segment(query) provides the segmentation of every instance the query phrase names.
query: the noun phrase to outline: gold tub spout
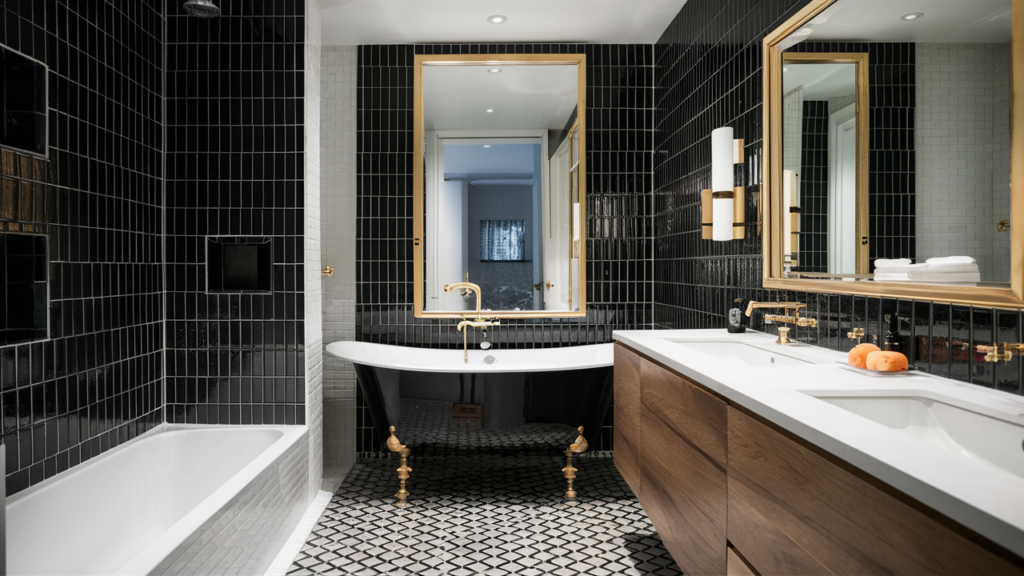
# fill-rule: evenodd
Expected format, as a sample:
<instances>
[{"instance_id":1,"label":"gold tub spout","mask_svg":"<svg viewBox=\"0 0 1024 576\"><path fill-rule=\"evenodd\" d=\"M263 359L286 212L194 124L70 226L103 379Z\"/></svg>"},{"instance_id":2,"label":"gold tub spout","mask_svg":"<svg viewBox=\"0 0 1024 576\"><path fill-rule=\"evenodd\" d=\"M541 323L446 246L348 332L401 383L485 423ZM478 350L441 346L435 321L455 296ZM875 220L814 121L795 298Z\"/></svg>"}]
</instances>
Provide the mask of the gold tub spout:
<instances>
[{"instance_id":1,"label":"gold tub spout","mask_svg":"<svg viewBox=\"0 0 1024 576\"><path fill-rule=\"evenodd\" d=\"M399 508L405 508L407 505L407 500L409 493L406 489L406 482L410 477L411 468L407 464L407 458L411 454L411 450L404 445L402 445L395 435L395 427L391 425L390 430L391 436L387 439L386 444L389 450L400 454L400 466L397 470L400 483L400 491L394 495L399 501L394 505Z\"/></svg>"},{"instance_id":2,"label":"gold tub spout","mask_svg":"<svg viewBox=\"0 0 1024 576\"><path fill-rule=\"evenodd\" d=\"M478 318L477 320L473 321L466 320L460 321L457 327L457 331L462 332L464 337L464 363L468 363L468 335L469 327L478 328L483 328L500 325L500 321L494 320L490 320L482 318Z\"/></svg>"},{"instance_id":3,"label":"gold tub spout","mask_svg":"<svg viewBox=\"0 0 1024 576\"><path fill-rule=\"evenodd\" d=\"M567 481L568 487L564 495L566 499L575 499L577 494L573 486L576 477L575 472L579 471L572 465L573 454L579 454L585 452L589 446L583 435L584 428L581 426L577 428L579 435L575 442L565 452L567 459L567 464L562 470Z\"/></svg>"}]
</instances>

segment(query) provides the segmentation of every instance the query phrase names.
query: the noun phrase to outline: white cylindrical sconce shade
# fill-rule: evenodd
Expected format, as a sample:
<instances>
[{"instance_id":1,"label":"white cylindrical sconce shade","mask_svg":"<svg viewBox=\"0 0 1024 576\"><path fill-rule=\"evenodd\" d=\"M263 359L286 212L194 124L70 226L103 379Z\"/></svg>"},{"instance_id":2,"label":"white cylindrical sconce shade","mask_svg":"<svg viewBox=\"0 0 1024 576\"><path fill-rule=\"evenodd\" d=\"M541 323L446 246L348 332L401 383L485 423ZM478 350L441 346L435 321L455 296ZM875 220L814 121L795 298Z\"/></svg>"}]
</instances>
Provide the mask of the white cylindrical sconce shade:
<instances>
[{"instance_id":1,"label":"white cylindrical sconce shade","mask_svg":"<svg viewBox=\"0 0 1024 576\"><path fill-rule=\"evenodd\" d=\"M712 239L715 241L728 241L733 240L733 225L734 203L733 192L713 192L712 208L713 214Z\"/></svg>"},{"instance_id":2,"label":"white cylindrical sconce shade","mask_svg":"<svg viewBox=\"0 0 1024 576\"><path fill-rule=\"evenodd\" d=\"M712 206L713 215L712 237L713 241L728 241L733 239L733 227L734 153L733 130L730 126L713 130L711 137L712 149L712 193L713 197Z\"/></svg>"},{"instance_id":3,"label":"white cylindrical sconce shade","mask_svg":"<svg viewBox=\"0 0 1024 576\"><path fill-rule=\"evenodd\" d=\"M712 152L712 192L732 191L734 187L734 148L733 127L723 127L713 131L711 136Z\"/></svg>"}]
</instances>

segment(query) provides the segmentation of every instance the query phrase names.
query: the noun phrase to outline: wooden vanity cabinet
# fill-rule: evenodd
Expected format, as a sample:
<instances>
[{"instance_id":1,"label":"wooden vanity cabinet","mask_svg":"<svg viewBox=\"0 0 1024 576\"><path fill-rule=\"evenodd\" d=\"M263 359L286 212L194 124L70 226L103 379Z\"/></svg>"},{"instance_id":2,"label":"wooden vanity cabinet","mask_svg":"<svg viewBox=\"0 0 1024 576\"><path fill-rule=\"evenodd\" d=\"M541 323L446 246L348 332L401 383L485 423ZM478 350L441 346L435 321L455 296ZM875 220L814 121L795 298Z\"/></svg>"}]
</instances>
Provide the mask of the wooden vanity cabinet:
<instances>
[{"instance_id":1,"label":"wooden vanity cabinet","mask_svg":"<svg viewBox=\"0 0 1024 576\"><path fill-rule=\"evenodd\" d=\"M613 425L614 459L617 468L629 486L639 499L641 492L639 481L640 451L640 369L642 360L639 355L620 345L616 345L614 355Z\"/></svg>"},{"instance_id":2,"label":"wooden vanity cabinet","mask_svg":"<svg viewBox=\"0 0 1024 576\"><path fill-rule=\"evenodd\" d=\"M973 574L984 575L1024 573L1020 567L965 536L965 531L924 512L903 495L898 496L840 465L831 458L791 438L746 413L729 408L729 540L760 574Z\"/></svg>"},{"instance_id":3,"label":"wooden vanity cabinet","mask_svg":"<svg viewBox=\"0 0 1024 576\"><path fill-rule=\"evenodd\" d=\"M684 378L617 345L615 355L616 378L615 401L615 462L657 528L664 545L686 574L726 574L726 538L727 493L726 486L727 444L727 404ZM626 453L619 457L619 437L626 440ZM623 419L628 423L621 437L617 428ZM628 395L620 402L620 391ZM620 366L626 371L619 375Z\"/></svg>"},{"instance_id":4,"label":"wooden vanity cabinet","mask_svg":"<svg viewBox=\"0 0 1024 576\"><path fill-rule=\"evenodd\" d=\"M686 574L774 575L877 574L1024 574L1024 561L829 454L736 407L699 385L617 343L615 349L615 463L641 502L672 557Z\"/></svg>"}]
</instances>

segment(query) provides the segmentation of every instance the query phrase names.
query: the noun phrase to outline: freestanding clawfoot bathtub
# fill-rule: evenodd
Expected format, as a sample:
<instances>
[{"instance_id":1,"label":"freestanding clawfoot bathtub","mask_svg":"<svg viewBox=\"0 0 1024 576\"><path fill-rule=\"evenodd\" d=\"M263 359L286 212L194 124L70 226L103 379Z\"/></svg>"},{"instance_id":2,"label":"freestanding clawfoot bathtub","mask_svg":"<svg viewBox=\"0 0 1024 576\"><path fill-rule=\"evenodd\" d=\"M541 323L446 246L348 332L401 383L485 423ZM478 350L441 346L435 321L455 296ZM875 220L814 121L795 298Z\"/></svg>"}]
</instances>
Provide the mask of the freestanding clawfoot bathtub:
<instances>
[{"instance_id":1,"label":"freestanding clawfoot bathtub","mask_svg":"<svg viewBox=\"0 0 1024 576\"><path fill-rule=\"evenodd\" d=\"M306 426L163 426L8 499L7 514L7 573L11 575L136 575L173 573L190 574L262 574L303 513L308 495L308 435Z\"/></svg>"},{"instance_id":2,"label":"freestanding clawfoot bathtub","mask_svg":"<svg viewBox=\"0 0 1024 576\"><path fill-rule=\"evenodd\" d=\"M573 427L582 424L589 430L599 431L611 401L612 385L613 343L553 348L468 350L468 359L464 362L463 349L428 349L359 342L336 342L326 345L327 352L354 364L359 386L380 439L389 437L389 426L398 424L400 412L399 377L400 372L420 372L476 375L522 373L528 376L530 401L523 400L523 387L497 386L488 395L489 399L502 395L499 401L490 404L525 402L528 411L530 405L547 408L532 411L537 414L544 413L539 421L551 421L553 411ZM485 425L488 410L485 404Z\"/></svg>"}]
</instances>

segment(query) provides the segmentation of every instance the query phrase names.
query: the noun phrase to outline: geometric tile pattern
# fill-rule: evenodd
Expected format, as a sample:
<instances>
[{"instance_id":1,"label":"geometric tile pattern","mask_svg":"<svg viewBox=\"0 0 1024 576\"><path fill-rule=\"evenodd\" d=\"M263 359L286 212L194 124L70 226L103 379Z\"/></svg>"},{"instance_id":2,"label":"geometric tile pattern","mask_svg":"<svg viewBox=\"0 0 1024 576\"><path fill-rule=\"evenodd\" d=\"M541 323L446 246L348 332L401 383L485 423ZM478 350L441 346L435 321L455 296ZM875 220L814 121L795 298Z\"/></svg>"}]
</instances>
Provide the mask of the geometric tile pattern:
<instances>
[{"instance_id":1,"label":"geometric tile pattern","mask_svg":"<svg viewBox=\"0 0 1024 576\"><path fill-rule=\"evenodd\" d=\"M681 574L643 509L609 459L576 459L578 496L575 502L564 501L563 459L550 456L505 457L482 454L474 456L426 457L411 462L410 506L401 511L393 506L397 484L394 460L360 460L345 479L287 574L296 576L321 575L525 575L649 575L672 576Z\"/></svg>"},{"instance_id":2,"label":"geometric tile pattern","mask_svg":"<svg viewBox=\"0 0 1024 576\"><path fill-rule=\"evenodd\" d=\"M396 429L396 436L406 445L413 449L414 456L425 455L457 455L466 451L486 450L490 455L499 451L506 455L521 454L556 455L561 453L575 440L577 433L575 428L563 424L551 423L529 423L502 429L483 428L471 423L452 421L452 402L402 398L400 424Z\"/></svg>"}]
</instances>

